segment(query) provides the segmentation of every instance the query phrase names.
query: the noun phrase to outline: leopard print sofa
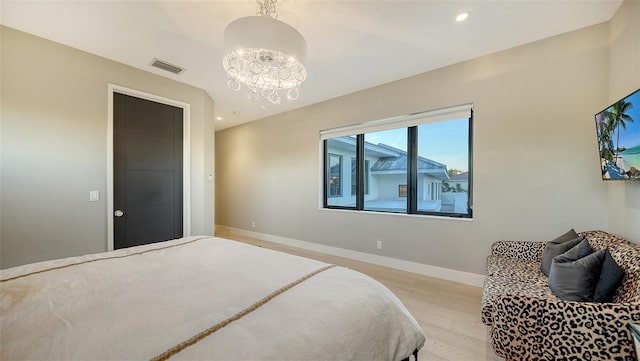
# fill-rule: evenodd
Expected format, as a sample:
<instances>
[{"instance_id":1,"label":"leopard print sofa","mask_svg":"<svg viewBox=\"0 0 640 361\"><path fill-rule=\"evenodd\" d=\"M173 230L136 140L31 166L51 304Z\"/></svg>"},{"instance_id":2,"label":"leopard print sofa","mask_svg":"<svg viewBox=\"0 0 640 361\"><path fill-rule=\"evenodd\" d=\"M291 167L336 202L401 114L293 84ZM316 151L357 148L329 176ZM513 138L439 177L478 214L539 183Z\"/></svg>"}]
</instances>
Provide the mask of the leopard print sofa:
<instances>
[{"instance_id":1,"label":"leopard print sofa","mask_svg":"<svg viewBox=\"0 0 640 361\"><path fill-rule=\"evenodd\" d=\"M497 355L513 361L558 360L610 360L635 361L633 341L626 327L631 322L640 323L640 246L602 231L590 231L578 233L586 238L595 250L608 248L613 258L626 274L611 303L565 302L556 297L548 287L548 279L539 269L546 241L499 241L492 244L491 254L487 259L487 274L484 285L482 311L482 321L491 328L490 335L493 347Z\"/></svg>"}]
</instances>

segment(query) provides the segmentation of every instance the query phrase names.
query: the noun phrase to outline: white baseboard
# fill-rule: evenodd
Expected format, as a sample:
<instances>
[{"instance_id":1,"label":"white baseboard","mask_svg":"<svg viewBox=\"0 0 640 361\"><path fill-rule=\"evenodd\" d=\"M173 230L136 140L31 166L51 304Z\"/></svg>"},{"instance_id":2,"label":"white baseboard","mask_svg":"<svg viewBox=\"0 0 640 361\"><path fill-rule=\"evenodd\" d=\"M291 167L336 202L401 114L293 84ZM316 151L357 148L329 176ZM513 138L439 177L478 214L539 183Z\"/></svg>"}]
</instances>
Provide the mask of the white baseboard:
<instances>
[{"instance_id":1,"label":"white baseboard","mask_svg":"<svg viewBox=\"0 0 640 361\"><path fill-rule=\"evenodd\" d=\"M249 237L257 239L294 247L347 258L397 269L442 279L461 283L474 286L482 287L484 280L484 275L466 272L409 261L341 248L335 247L268 234L240 229L225 226L215 225L216 231L226 232L232 234Z\"/></svg>"}]
</instances>

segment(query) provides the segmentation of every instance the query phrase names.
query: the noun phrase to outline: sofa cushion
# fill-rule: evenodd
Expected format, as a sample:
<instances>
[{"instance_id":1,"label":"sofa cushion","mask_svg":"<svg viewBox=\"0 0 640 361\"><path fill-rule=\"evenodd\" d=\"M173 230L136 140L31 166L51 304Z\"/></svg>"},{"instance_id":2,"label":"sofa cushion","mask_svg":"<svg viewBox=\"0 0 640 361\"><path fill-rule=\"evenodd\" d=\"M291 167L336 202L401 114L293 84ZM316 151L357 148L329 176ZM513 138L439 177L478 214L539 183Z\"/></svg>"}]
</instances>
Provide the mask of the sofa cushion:
<instances>
[{"instance_id":1,"label":"sofa cushion","mask_svg":"<svg viewBox=\"0 0 640 361\"><path fill-rule=\"evenodd\" d=\"M508 278L515 282L521 282L545 285L547 284L547 280L540 270L540 262L524 260L516 258L497 256L487 256L487 275L490 276Z\"/></svg>"},{"instance_id":2,"label":"sofa cushion","mask_svg":"<svg viewBox=\"0 0 640 361\"><path fill-rule=\"evenodd\" d=\"M600 275L594 294L593 299L594 302L611 302L616 291L620 285L624 275L623 271L616 263L612 257L608 249L605 249L605 258L602 265L602 269Z\"/></svg>"},{"instance_id":3,"label":"sofa cushion","mask_svg":"<svg viewBox=\"0 0 640 361\"><path fill-rule=\"evenodd\" d=\"M613 298L613 302L618 303L640 303L640 272L631 273L625 274L621 284Z\"/></svg>"},{"instance_id":4,"label":"sofa cushion","mask_svg":"<svg viewBox=\"0 0 640 361\"><path fill-rule=\"evenodd\" d=\"M622 269L626 273L640 272L640 245L633 244L629 243L624 244L617 244L610 247L609 250L612 257L615 261Z\"/></svg>"},{"instance_id":5,"label":"sofa cushion","mask_svg":"<svg viewBox=\"0 0 640 361\"><path fill-rule=\"evenodd\" d=\"M583 238L577 238L572 240L566 241L562 243L557 244L553 243L548 243L544 250L543 255L540 266L542 273L548 276L552 264L553 258L569 250L581 242Z\"/></svg>"},{"instance_id":6,"label":"sofa cushion","mask_svg":"<svg viewBox=\"0 0 640 361\"><path fill-rule=\"evenodd\" d=\"M593 300L593 296L598 282L605 257L606 250L601 250L582 257L575 257L580 252L568 252L554 258L551 267L549 275L549 286L553 293L561 299L565 301L572 301L589 302Z\"/></svg>"},{"instance_id":7,"label":"sofa cushion","mask_svg":"<svg viewBox=\"0 0 640 361\"><path fill-rule=\"evenodd\" d=\"M517 295L536 298L545 299L560 300L550 289L546 284L518 282L513 282L509 277L492 277L486 276L484 282L482 303L482 320L484 324L488 325L492 324L492 317L493 305L499 296L505 294Z\"/></svg>"},{"instance_id":8,"label":"sofa cushion","mask_svg":"<svg viewBox=\"0 0 640 361\"><path fill-rule=\"evenodd\" d=\"M640 245L628 243L612 245L609 250L613 259L625 273L621 286L614 297L614 302L618 303L631 302L640 302Z\"/></svg>"}]
</instances>

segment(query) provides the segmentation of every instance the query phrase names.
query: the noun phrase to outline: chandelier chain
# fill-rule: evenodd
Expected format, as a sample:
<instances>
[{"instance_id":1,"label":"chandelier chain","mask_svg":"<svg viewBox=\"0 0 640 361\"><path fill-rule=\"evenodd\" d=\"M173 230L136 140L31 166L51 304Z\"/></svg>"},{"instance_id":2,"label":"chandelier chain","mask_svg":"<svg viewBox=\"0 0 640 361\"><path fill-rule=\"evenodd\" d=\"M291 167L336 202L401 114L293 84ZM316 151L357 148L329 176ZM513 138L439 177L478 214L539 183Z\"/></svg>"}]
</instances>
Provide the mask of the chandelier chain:
<instances>
[{"instance_id":1,"label":"chandelier chain","mask_svg":"<svg viewBox=\"0 0 640 361\"><path fill-rule=\"evenodd\" d=\"M256 0L260 8L257 14L258 16L269 17L275 19L277 19L278 15L275 4L276 4L277 0Z\"/></svg>"}]
</instances>

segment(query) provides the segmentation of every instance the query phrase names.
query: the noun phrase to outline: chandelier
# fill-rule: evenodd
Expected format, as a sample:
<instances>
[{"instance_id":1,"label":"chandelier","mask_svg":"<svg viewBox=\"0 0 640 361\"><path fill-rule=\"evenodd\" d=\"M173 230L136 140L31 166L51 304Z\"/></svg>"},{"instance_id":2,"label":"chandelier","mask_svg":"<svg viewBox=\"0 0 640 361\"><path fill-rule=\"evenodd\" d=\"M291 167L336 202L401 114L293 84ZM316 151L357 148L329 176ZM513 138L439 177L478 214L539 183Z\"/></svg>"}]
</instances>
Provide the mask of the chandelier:
<instances>
[{"instance_id":1,"label":"chandelier","mask_svg":"<svg viewBox=\"0 0 640 361\"><path fill-rule=\"evenodd\" d=\"M260 8L256 16L243 17L231 22L224 31L224 51L223 66L227 74L228 79L227 86L234 91L239 91L243 84L248 88L247 97L253 101L261 101L264 109L273 104L280 104L283 98L294 100L298 98L303 82L306 78L306 70L303 63L306 53L306 42L304 38L295 28L278 20L275 6L276 0L256 0Z\"/></svg>"}]
</instances>

